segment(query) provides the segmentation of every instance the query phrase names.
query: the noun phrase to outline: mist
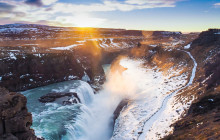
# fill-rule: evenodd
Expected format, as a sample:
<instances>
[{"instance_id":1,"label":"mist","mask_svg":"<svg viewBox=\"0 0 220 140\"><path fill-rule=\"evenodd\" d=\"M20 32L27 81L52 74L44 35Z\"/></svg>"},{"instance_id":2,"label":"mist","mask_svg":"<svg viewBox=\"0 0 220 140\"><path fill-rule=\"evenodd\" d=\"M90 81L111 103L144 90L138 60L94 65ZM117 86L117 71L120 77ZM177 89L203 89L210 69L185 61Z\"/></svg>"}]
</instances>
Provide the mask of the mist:
<instances>
[{"instance_id":1,"label":"mist","mask_svg":"<svg viewBox=\"0 0 220 140\"><path fill-rule=\"evenodd\" d=\"M94 140L107 140L111 138L114 124L113 123L113 114L115 110L121 101L124 99L134 100L139 98L140 96L141 95L137 93L140 92L140 85L139 81L143 76L145 72L141 67L143 62L140 60L132 60L124 56L121 56L116 59L112 64L110 70L106 75L106 81L104 85L103 84L103 89L96 94L94 100L90 106L89 105L89 109L92 113L92 116L89 118L87 126L87 133L86 131L87 136L83 139Z\"/></svg>"}]
</instances>

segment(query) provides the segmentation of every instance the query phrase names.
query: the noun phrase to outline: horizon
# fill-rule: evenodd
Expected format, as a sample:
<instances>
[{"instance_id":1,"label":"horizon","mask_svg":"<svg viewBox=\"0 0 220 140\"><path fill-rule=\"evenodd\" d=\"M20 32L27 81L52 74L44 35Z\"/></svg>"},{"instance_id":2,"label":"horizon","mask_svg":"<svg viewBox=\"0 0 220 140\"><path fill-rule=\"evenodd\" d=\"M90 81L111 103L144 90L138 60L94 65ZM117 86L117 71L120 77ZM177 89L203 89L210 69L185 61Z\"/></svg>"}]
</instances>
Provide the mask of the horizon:
<instances>
[{"instance_id":1,"label":"horizon","mask_svg":"<svg viewBox=\"0 0 220 140\"><path fill-rule=\"evenodd\" d=\"M80 27L85 28L89 27L94 28L105 28L150 31L179 31L184 33L205 31L211 28L220 28L220 17L219 19L220 11L220 0L214 0L211 1L207 0L202 1L196 0L155 0L112 0L114 1L106 0L84 0L80 1L60 0L49 0L45 1L41 0L11 0L10 2L6 0L0 0L0 25L17 23L28 24L36 24L63 27Z\"/></svg>"},{"instance_id":2,"label":"horizon","mask_svg":"<svg viewBox=\"0 0 220 140\"><path fill-rule=\"evenodd\" d=\"M161 30L150 30L134 29L118 28L114 28L108 27L110 28L100 27L80 27L68 26L52 25L41 24L29 23L12 23L8 24L0 24L0 26L9 25L21 24L25 25L26 24L31 25L35 25L46 26L53 27L68 28L86 28L101 29L110 29L123 30L127 30L142 31L155 31L170 32L174 32L189 33L200 33L199 31L197 32L187 32L177 31ZM203 31L208 31L210 29L220 29L220 28L209 28L206 30Z\"/></svg>"}]
</instances>

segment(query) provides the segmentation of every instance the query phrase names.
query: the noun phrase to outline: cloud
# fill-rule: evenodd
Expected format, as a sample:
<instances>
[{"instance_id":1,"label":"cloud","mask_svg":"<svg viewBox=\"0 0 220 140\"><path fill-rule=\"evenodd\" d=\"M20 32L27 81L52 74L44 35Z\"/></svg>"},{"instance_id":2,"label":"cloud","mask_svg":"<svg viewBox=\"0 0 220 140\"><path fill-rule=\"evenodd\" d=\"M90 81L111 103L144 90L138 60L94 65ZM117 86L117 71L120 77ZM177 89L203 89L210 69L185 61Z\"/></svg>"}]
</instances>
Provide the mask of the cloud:
<instances>
[{"instance_id":1,"label":"cloud","mask_svg":"<svg viewBox=\"0 0 220 140\"><path fill-rule=\"evenodd\" d=\"M43 6L43 4L42 0L26 0L25 3L31 5L36 6L40 6L38 7Z\"/></svg>"},{"instance_id":2,"label":"cloud","mask_svg":"<svg viewBox=\"0 0 220 140\"><path fill-rule=\"evenodd\" d=\"M125 3L132 4L142 5L145 4L173 4L179 0L126 0Z\"/></svg>"},{"instance_id":3,"label":"cloud","mask_svg":"<svg viewBox=\"0 0 220 140\"><path fill-rule=\"evenodd\" d=\"M6 3L0 2L0 13L5 13L12 12L12 11L14 7L14 6Z\"/></svg>"},{"instance_id":4,"label":"cloud","mask_svg":"<svg viewBox=\"0 0 220 140\"><path fill-rule=\"evenodd\" d=\"M55 3L59 0L44 0L42 1L43 5L50 5Z\"/></svg>"},{"instance_id":5,"label":"cloud","mask_svg":"<svg viewBox=\"0 0 220 140\"><path fill-rule=\"evenodd\" d=\"M114 1L106 0L102 2L104 3L93 3L89 5L81 4L77 5L79 4L61 3L56 3L54 7L57 11L66 13L73 12L99 12L116 11L130 11L138 9L156 8L165 7L175 7L175 3L179 0L127 0L123 2L119 1Z\"/></svg>"},{"instance_id":6,"label":"cloud","mask_svg":"<svg viewBox=\"0 0 220 140\"><path fill-rule=\"evenodd\" d=\"M0 15L0 19L4 17L7 18L11 18L14 22L14 20L28 22L34 22L38 23L40 21L48 21L48 23L53 24L66 25L70 26L79 25L79 23L90 22L95 24L100 25L108 21L106 18L100 18L93 15L98 12L122 11L124 12L141 9L153 8L168 7L175 7L176 2L181 0L122 0L103 0L99 2L87 4L63 3L56 0L24 0L20 1L14 0L10 0L10 2L7 0L0 0ZM4 12L4 15L1 14Z\"/></svg>"},{"instance_id":7,"label":"cloud","mask_svg":"<svg viewBox=\"0 0 220 140\"><path fill-rule=\"evenodd\" d=\"M214 7L219 8L220 8L220 3L216 3L215 2Z\"/></svg>"},{"instance_id":8,"label":"cloud","mask_svg":"<svg viewBox=\"0 0 220 140\"><path fill-rule=\"evenodd\" d=\"M56 20L55 18L54 23L64 26L70 26L81 27L79 26L84 27L95 27L99 25L100 25L106 21L106 19L93 17L91 15L87 14L76 14L78 15L70 16L62 16L56 17ZM53 25L53 21L51 24Z\"/></svg>"}]
</instances>

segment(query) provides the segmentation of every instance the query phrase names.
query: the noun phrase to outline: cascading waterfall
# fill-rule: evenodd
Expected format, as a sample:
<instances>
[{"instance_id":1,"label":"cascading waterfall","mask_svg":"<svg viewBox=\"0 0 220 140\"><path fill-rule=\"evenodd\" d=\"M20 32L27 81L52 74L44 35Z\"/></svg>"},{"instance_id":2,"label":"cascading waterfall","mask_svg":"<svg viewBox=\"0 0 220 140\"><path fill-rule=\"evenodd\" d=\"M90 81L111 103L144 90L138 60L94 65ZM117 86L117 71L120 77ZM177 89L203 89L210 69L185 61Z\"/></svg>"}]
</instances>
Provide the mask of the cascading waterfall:
<instances>
[{"instance_id":1,"label":"cascading waterfall","mask_svg":"<svg viewBox=\"0 0 220 140\"><path fill-rule=\"evenodd\" d=\"M28 99L28 103L27 103L29 111L33 114L33 127L37 136L45 138L47 140L61 140L78 139L86 130L86 125L84 124L91 115L90 111L88 107L94 99L94 93L92 89L89 84L83 81L75 80L72 81L68 81L38 88L22 92ZM83 104L76 104L68 105L64 106L55 102L53 103L48 103L44 104L39 102L38 99L42 96L52 91L53 92L77 92L80 100Z\"/></svg>"},{"instance_id":2,"label":"cascading waterfall","mask_svg":"<svg viewBox=\"0 0 220 140\"><path fill-rule=\"evenodd\" d=\"M103 89L98 93L94 95L93 91L89 84L83 81L78 80L74 81L70 81L59 83L54 84L47 86L26 91L22 93L28 98L28 107L29 111L33 113L33 127L35 130L37 136L50 140L56 140L107 140L111 138L113 127L113 113L120 102L124 98L132 95L136 93L136 89L134 82L133 83L134 78L124 76L123 74L126 69L125 61L122 68L120 60L115 65L110 68L112 69L108 74L106 83L103 85ZM40 103L37 99L51 91L58 92L76 92L82 103L63 106L63 105L56 103L48 103L44 104ZM138 62L135 66L133 62L132 63L134 66L131 67L136 68L139 64ZM108 71L107 69L104 70Z\"/></svg>"},{"instance_id":3,"label":"cascading waterfall","mask_svg":"<svg viewBox=\"0 0 220 140\"><path fill-rule=\"evenodd\" d=\"M91 104L87 105L84 111L83 120L82 118L78 119L74 125L78 124L79 123L84 128L81 136L76 139L83 140L109 140L111 137L114 124L113 123L113 114L116 108L122 99L127 98L135 98L137 93L139 88L137 87L138 83L134 83L136 75L138 74L134 73L130 76L131 72L135 72L133 71L132 71L128 73L124 73L126 70L131 68L132 70L136 69L143 63L140 61L135 61L127 59L120 59L118 60L112 64L111 69L107 75L107 79L104 85L103 84L103 89L96 94ZM71 137L75 136L75 132L72 128L70 133L72 133L69 138L70 139L72 138ZM107 73L109 71L105 68L110 66L107 66L104 68ZM141 78L141 74L140 76L137 78Z\"/></svg>"}]
</instances>

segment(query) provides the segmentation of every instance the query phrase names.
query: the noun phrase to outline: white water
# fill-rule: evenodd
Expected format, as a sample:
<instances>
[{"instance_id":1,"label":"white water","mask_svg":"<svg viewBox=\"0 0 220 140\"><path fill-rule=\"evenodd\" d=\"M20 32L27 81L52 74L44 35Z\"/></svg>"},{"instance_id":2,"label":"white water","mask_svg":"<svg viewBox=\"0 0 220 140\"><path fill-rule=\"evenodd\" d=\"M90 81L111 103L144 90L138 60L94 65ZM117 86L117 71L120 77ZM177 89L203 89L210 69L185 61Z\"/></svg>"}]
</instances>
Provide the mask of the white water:
<instances>
[{"instance_id":1,"label":"white water","mask_svg":"<svg viewBox=\"0 0 220 140\"><path fill-rule=\"evenodd\" d=\"M121 100L126 97L133 95L135 93L135 89L132 85L133 81L130 81L133 79L127 75L123 73L124 71L123 67L117 66L116 66L111 69L115 69L115 71L110 71L106 69L105 68L105 72L109 72L107 75L107 80L105 84L103 86L103 90L99 91L99 93L95 95L93 102L88 106L87 107L90 113L91 113L86 120L86 124L82 124L87 127L86 128L83 134L84 135L80 137L79 136L77 140L108 140L110 139L112 135L113 125L113 113ZM137 64L133 63L133 61L129 62L125 60L123 64L124 66L128 65L132 65L133 68L137 68ZM106 65L106 68L109 68L109 65Z\"/></svg>"},{"instance_id":2,"label":"white water","mask_svg":"<svg viewBox=\"0 0 220 140\"><path fill-rule=\"evenodd\" d=\"M163 100L162 105L150 118L146 121L142 130L143 133L137 138L140 140L145 140L147 137L148 133L150 129L153 125L158 119L166 108L167 108L167 104L170 98L171 98L177 93L181 90L187 87L192 84L195 77L197 65L197 63L193 56L192 56L190 52L184 51L185 52L188 54L193 61L194 63L194 67L193 67L190 79L186 86L183 87L175 91L170 94Z\"/></svg>"}]
</instances>

